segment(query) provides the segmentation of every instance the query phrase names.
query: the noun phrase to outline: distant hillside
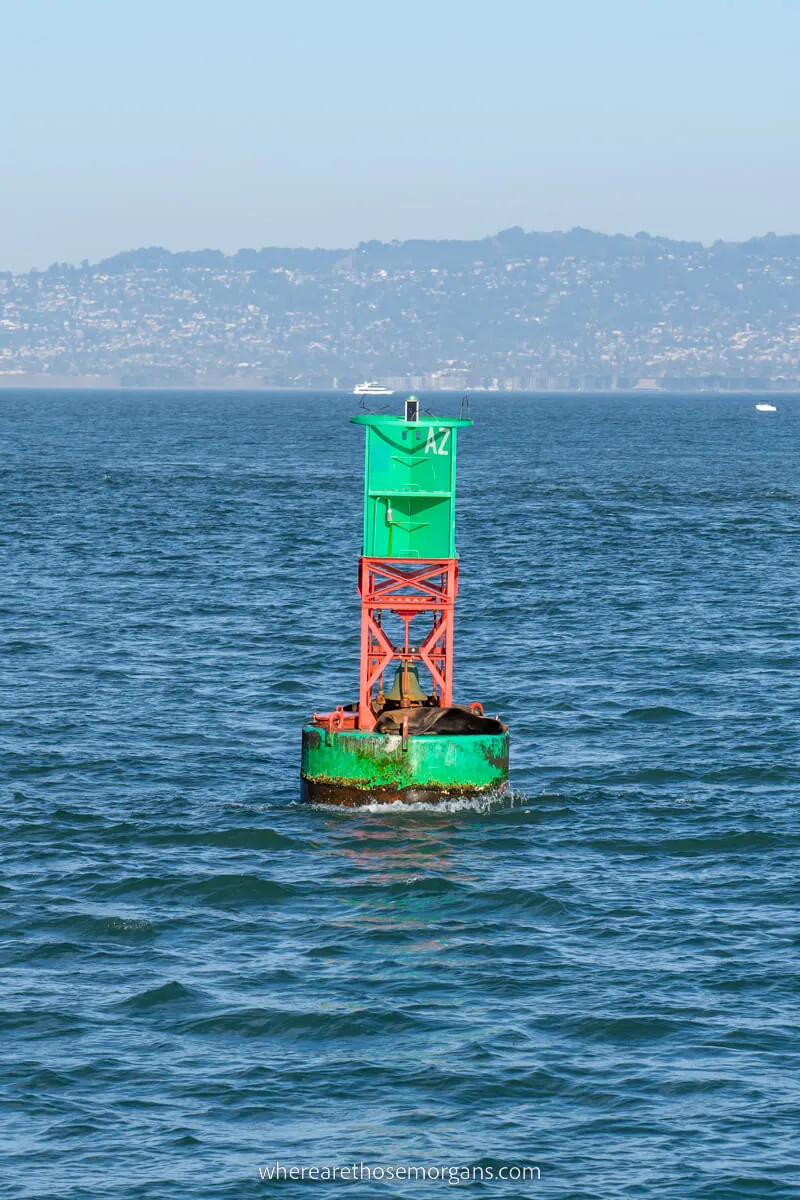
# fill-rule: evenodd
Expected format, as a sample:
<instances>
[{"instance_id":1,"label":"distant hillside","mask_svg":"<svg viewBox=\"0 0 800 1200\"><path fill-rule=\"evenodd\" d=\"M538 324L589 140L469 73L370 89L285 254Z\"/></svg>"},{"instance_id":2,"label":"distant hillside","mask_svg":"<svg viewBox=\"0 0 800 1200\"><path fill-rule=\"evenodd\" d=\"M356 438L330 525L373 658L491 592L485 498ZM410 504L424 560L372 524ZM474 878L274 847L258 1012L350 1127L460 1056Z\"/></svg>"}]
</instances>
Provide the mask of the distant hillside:
<instances>
[{"instance_id":1,"label":"distant hillside","mask_svg":"<svg viewBox=\"0 0 800 1200\"><path fill-rule=\"evenodd\" d=\"M366 242L353 249L244 249L229 257L214 249L173 253L158 247L125 252L93 265L54 264L47 271L0 275L0 380L9 383L24 377L96 377L113 382L152 384L226 383L351 387L362 378L387 380L395 387L620 387L651 379L675 386L796 386L800 380L800 237L768 235L739 244L681 242L646 234L609 236L578 228L567 232L539 233L513 228L477 241Z\"/></svg>"}]
</instances>

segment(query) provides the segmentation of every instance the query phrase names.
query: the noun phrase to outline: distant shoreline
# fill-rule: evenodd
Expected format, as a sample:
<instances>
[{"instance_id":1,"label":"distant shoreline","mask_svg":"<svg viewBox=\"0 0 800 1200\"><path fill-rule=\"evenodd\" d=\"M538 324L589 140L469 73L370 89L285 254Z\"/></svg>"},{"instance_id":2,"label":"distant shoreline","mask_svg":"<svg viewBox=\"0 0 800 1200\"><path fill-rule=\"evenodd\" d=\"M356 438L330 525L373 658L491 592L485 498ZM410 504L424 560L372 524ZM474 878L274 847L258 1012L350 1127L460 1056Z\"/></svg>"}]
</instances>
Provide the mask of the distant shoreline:
<instances>
[{"instance_id":1,"label":"distant shoreline","mask_svg":"<svg viewBox=\"0 0 800 1200\"><path fill-rule=\"evenodd\" d=\"M516 227L476 241L367 242L349 250L267 248L228 255L210 250L172 253L156 246L125 252L95 264L55 264L45 272L0 273L0 386L101 389L112 387L245 391L286 386L351 390L364 382L395 390L580 392L800 390L800 343L795 315L800 309L800 236L768 236L735 245L719 242L710 247L646 235L610 237L579 229L558 233L530 233Z\"/></svg>"},{"instance_id":2,"label":"distant shoreline","mask_svg":"<svg viewBox=\"0 0 800 1200\"><path fill-rule=\"evenodd\" d=\"M357 398L350 389L316 386L267 384L255 380L237 379L179 384L124 385L112 378L93 376L66 376L16 375L0 373L0 390L71 391L117 392L127 394L158 392L192 393L239 392L329 394ZM484 397L519 395L567 396L574 395L621 396L637 396L766 395L771 396L800 394L799 382L760 388L751 386L723 388L718 386L684 388L652 386L640 386L629 388L604 388L498 389L476 388L441 389L421 388L416 390L425 395L469 396ZM391 395L398 397L406 395L411 389L397 389ZM382 396L383 402L392 396Z\"/></svg>"}]
</instances>

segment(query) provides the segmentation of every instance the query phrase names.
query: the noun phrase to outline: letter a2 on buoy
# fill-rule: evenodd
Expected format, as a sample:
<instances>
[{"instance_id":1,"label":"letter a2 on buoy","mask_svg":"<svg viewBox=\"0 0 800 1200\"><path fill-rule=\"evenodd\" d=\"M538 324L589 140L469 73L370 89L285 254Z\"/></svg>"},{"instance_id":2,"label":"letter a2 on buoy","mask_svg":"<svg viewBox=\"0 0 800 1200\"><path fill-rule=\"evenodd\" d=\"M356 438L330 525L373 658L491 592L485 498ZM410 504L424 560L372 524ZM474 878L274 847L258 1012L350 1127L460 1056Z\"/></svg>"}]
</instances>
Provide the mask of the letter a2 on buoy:
<instances>
[{"instance_id":1,"label":"letter a2 on buoy","mask_svg":"<svg viewBox=\"0 0 800 1200\"><path fill-rule=\"evenodd\" d=\"M453 704L453 641L458 572L455 538L456 443L458 429L473 425L470 419L420 416L418 399L408 398L403 416L359 413L351 421L366 427L363 553L358 567L361 608L360 688L358 701L315 716L302 730L301 788L304 801L348 806L376 802L436 802L454 797L503 790L508 782L509 734L501 719L484 715L481 703Z\"/></svg>"}]
</instances>

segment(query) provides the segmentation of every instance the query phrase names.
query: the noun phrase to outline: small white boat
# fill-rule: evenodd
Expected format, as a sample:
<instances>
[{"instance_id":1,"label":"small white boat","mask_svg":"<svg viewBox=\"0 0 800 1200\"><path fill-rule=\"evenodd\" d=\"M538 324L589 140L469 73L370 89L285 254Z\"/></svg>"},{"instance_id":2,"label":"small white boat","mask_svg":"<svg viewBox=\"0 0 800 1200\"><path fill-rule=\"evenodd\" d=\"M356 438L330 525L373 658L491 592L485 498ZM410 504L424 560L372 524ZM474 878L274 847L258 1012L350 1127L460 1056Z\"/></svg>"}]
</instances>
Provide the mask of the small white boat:
<instances>
[{"instance_id":1,"label":"small white boat","mask_svg":"<svg viewBox=\"0 0 800 1200\"><path fill-rule=\"evenodd\" d=\"M374 396L378 396L393 395L393 390L375 382L365 382L356 386L353 394L357 395Z\"/></svg>"},{"instance_id":2,"label":"small white boat","mask_svg":"<svg viewBox=\"0 0 800 1200\"><path fill-rule=\"evenodd\" d=\"M776 406L773 405L767 402L756 403L755 408L756 410L762 412L773 412L777 411Z\"/></svg>"}]
</instances>

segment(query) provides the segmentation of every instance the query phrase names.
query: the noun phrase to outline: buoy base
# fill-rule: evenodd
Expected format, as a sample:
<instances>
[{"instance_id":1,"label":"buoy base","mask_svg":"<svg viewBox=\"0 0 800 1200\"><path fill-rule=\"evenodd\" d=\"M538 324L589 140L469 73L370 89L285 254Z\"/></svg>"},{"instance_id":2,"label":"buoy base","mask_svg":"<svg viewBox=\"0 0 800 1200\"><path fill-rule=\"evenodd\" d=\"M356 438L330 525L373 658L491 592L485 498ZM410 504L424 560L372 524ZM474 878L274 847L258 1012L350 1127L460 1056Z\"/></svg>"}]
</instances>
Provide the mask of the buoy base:
<instances>
[{"instance_id":1,"label":"buoy base","mask_svg":"<svg viewBox=\"0 0 800 1200\"><path fill-rule=\"evenodd\" d=\"M312 803L351 806L373 803L436 803L465 796L504 790L508 783L508 733L506 729L493 734L434 734L410 736L353 730L335 731L309 725L302 730L301 799Z\"/></svg>"},{"instance_id":2,"label":"buoy base","mask_svg":"<svg viewBox=\"0 0 800 1200\"><path fill-rule=\"evenodd\" d=\"M508 787L507 780L488 788L468 787L461 789L449 789L415 786L403 788L379 787L367 789L353 787L344 782L328 783L301 778L301 799L305 803L354 807L375 803L389 805L396 803L431 805L487 793L502 794Z\"/></svg>"}]
</instances>

